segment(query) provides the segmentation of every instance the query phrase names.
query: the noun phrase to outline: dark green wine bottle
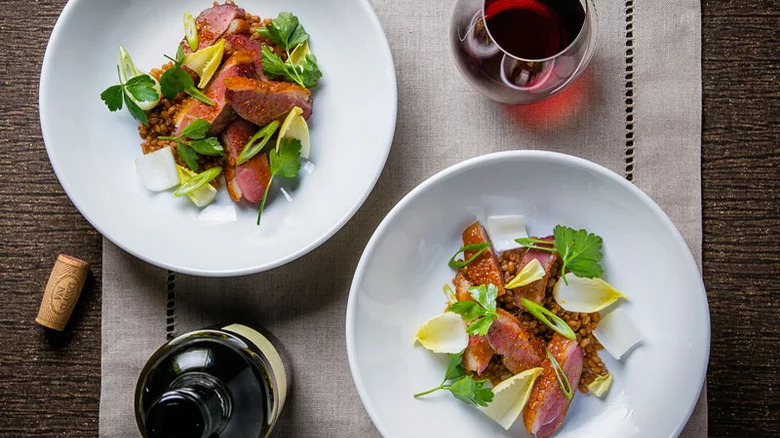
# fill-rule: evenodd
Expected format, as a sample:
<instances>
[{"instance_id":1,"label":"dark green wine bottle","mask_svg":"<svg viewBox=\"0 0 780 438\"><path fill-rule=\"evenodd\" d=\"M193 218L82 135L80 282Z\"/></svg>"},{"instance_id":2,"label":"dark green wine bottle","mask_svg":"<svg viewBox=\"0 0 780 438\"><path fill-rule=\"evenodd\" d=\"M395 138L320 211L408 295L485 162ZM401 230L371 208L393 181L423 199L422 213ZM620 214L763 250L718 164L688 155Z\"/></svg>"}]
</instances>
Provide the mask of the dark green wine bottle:
<instances>
[{"instance_id":1,"label":"dark green wine bottle","mask_svg":"<svg viewBox=\"0 0 780 438\"><path fill-rule=\"evenodd\" d=\"M291 375L289 365L277 341L269 334L263 334L244 325L234 324L223 327L200 330L184 334L164 345L154 353L145 366L136 385L135 404L136 420L141 433L146 438L259 438L268 436L279 417L288 392Z\"/></svg>"}]
</instances>

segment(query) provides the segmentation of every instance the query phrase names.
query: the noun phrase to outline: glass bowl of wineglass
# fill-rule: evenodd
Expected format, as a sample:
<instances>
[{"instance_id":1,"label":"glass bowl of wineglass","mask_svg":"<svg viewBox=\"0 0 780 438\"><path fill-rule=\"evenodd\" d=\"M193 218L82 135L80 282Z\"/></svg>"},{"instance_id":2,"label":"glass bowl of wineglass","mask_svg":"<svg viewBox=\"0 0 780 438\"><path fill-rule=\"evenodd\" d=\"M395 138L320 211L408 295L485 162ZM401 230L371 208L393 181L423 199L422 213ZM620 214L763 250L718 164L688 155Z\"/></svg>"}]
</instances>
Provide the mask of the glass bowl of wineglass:
<instances>
[{"instance_id":1,"label":"glass bowl of wineglass","mask_svg":"<svg viewBox=\"0 0 780 438\"><path fill-rule=\"evenodd\" d=\"M584 71L592 57L596 44L597 16L592 0L459 0L454 11L451 27L451 43L456 63L461 73L479 92L496 101L512 104L528 104L547 98L569 86Z\"/></svg>"}]
</instances>

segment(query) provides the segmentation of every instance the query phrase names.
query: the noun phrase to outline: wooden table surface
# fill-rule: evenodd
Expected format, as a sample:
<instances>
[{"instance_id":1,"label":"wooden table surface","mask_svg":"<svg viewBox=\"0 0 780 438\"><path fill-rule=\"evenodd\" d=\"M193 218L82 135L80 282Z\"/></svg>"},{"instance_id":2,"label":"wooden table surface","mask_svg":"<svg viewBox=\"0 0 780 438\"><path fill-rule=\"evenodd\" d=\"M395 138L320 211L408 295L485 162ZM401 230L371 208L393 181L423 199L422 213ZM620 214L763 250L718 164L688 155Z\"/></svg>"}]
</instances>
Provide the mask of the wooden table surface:
<instances>
[{"instance_id":1,"label":"wooden table surface","mask_svg":"<svg viewBox=\"0 0 780 438\"><path fill-rule=\"evenodd\" d=\"M0 299L0 437L97 437L100 378L101 235L87 223L66 197L50 166L41 137L37 105L39 72L47 40L65 0L0 0L0 243ZM709 429L711 437L780 437L779 359L780 330L780 237L780 141L779 137L780 10L776 1L707 0L703 1L703 115L702 176L704 236L703 269L710 304L712 327L712 346L708 375ZM33 323L53 261L59 251L90 260L92 273L68 330L61 335L47 331Z\"/></svg>"}]
</instances>

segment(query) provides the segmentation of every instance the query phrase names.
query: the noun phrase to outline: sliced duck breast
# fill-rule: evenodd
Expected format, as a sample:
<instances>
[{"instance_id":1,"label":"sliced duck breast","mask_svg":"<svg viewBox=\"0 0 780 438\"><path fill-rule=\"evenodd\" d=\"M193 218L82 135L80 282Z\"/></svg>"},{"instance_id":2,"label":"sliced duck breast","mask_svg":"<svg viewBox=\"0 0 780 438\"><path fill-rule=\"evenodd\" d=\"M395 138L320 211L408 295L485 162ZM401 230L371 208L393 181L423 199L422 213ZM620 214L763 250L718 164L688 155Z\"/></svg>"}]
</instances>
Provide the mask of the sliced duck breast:
<instances>
[{"instance_id":1,"label":"sliced duck breast","mask_svg":"<svg viewBox=\"0 0 780 438\"><path fill-rule=\"evenodd\" d=\"M239 202L242 198L251 203L257 203L262 199L265 189L270 181L270 170L266 152L261 152L246 162L237 166L236 162L240 153L257 130L255 125L239 118L228 125L225 129L220 138L227 155L225 170L225 176L228 192L233 202Z\"/></svg>"},{"instance_id":2,"label":"sliced duck breast","mask_svg":"<svg viewBox=\"0 0 780 438\"><path fill-rule=\"evenodd\" d=\"M474 260L466 266L467 275L470 281L478 285L485 284L493 284L499 288L499 297L505 293L504 284L502 272L495 252L491 245L487 250L483 252ZM484 228L479 222L475 222L464 230L462 237L464 246L475 244L480 244L490 242L489 238ZM469 250L464 252L464 260L467 260L477 253L477 250Z\"/></svg>"},{"instance_id":3,"label":"sliced duck breast","mask_svg":"<svg viewBox=\"0 0 780 438\"><path fill-rule=\"evenodd\" d=\"M540 304L544 304L546 289L550 280L557 272L560 267L561 261L560 256L557 252L553 253L544 250L534 249L528 249L524 254L520 262L517 267L517 272L535 259L537 259L546 272L545 276L541 279L513 290L513 301L518 308L522 309L524 308L521 304L521 298L525 298ZM549 247L554 248L554 236L548 236L541 239L550 242Z\"/></svg>"},{"instance_id":4,"label":"sliced duck breast","mask_svg":"<svg viewBox=\"0 0 780 438\"><path fill-rule=\"evenodd\" d=\"M282 120L295 105L303 110L303 117L308 119L312 111L311 106L312 102L310 91L295 84L286 82L266 81L244 77L231 77L225 81L226 95L228 102L241 117L259 126L263 126L274 120Z\"/></svg>"},{"instance_id":5,"label":"sliced duck breast","mask_svg":"<svg viewBox=\"0 0 780 438\"><path fill-rule=\"evenodd\" d=\"M545 354L542 342L526 329L521 324L513 315L499 308L497 309L498 317L493 323L485 337L495 353L501 356L502 362L513 375L538 366L543 362Z\"/></svg>"}]
</instances>

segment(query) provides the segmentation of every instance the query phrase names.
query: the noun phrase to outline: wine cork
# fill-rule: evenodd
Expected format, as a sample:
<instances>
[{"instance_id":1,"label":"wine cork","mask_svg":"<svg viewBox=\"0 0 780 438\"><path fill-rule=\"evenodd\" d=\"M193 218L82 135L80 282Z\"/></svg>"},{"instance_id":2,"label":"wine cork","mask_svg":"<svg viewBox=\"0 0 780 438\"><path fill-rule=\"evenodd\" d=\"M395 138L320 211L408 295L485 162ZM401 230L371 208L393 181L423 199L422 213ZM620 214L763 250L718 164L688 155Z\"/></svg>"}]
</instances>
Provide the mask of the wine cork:
<instances>
[{"instance_id":1,"label":"wine cork","mask_svg":"<svg viewBox=\"0 0 780 438\"><path fill-rule=\"evenodd\" d=\"M64 330L82 290L88 273L88 262L63 254L59 254L46 286L36 322L45 327L60 331Z\"/></svg>"}]
</instances>

